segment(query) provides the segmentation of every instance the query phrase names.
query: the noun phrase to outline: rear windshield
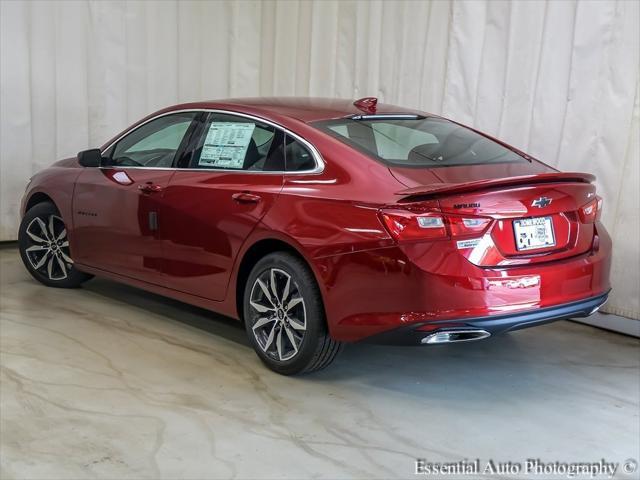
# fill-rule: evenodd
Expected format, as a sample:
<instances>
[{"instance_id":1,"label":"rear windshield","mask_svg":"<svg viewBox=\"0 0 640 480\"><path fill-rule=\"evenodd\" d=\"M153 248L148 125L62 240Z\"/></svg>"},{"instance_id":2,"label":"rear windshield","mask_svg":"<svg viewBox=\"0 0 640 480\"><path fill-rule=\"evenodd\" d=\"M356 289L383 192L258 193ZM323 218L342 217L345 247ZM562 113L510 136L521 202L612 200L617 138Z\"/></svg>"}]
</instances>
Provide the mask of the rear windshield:
<instances>
[{"instance_id":1,"label":"rear windshield","mask_svg":"<svg viewBox=\"0 0 640 480\"><path fill-rule=\"evenodd\" d=\"M413 119L344 119L316 122L314 126L355 148L391 166L420 168L499 163L528 162L525 158L495 142L469 129L440 118L428 117Z\"/></svg>"}]
</instances>

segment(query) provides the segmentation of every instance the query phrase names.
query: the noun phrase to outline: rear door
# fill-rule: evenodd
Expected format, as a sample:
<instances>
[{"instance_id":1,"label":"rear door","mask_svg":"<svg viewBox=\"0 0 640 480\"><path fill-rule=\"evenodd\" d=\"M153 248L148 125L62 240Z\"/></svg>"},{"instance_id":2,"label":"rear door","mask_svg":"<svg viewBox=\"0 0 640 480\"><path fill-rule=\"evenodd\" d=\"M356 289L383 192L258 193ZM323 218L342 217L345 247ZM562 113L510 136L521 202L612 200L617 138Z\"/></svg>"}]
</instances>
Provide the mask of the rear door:
<instances>
[{"instance_id":1,"label":"rear door","mask_svg":"<svg viewBox=\"0 0 640 480\"><path fill-rule=\"evenodd\" d=\"M174 159L186 145L188 136L198 112L181 112L156 118L133 130L103 153L105 165L99 168L85 168L79 177L74 190L73 209L74 228L77 247L74 255L79 263L155 284L162 284L162 242L158 231L159 221L164 203L164 192L174 171L173 166Z\"/></svg>"},{"instance_id":2,"label":"rear door","mask_svg":"<svg viewBox=\"0 0 640 480\"><path fill-rule=\"evenodd\" d=\"M164 269L166 285L171 288L213 300L224 299L234 261L245 239L269 210L282 189L284 172L283 132L274 126L250 117L219 113L209 113L200 126L188 150L184 155L164 194L165 207L160 222L160 233L165 243L165 258Z\"/></svg>"}]
</instances>

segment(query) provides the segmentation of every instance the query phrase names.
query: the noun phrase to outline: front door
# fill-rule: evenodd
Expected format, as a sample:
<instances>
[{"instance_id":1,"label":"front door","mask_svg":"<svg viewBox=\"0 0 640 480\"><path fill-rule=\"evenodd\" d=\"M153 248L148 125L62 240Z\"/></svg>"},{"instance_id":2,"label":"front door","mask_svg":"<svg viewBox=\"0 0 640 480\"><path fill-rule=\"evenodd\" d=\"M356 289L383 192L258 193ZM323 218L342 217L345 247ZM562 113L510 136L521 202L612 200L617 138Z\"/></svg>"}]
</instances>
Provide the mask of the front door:
<instances>
[{"instance_id":1,"label":"front door","mask_svg":"<svg viewBox=\"0 0 640 480\"><path fill-rule=\"evenodd\" d=\"M163 255L159 227L165 200L165 191L174 172L173 161L187 142L187 136L197 112L182 112L156 118L135 129L126 135L104 153L104 166L100 168L86 168L79 177L75 187L73 203L73 217L76 247L74 257L78 263L156 284L162 284Z\"/></svg>"},{"instance_id":2,"label":"front door","mask_svg":"<svg viewBox=\"0 0 640 480\"><path fill-rule=\"evenodd\" d=\"M160 233L165 242L165 259L164 268L166 285L171 288L214 300L224 300L233 265L242 244L271 207L282 189L284 176L283 133L277 128L252 118L211 112L202 125L188 152L184 156L188 160L184 168L178 168L170 181L163 198L164 208L160 221Z\"/></svg>"}]
</instances>

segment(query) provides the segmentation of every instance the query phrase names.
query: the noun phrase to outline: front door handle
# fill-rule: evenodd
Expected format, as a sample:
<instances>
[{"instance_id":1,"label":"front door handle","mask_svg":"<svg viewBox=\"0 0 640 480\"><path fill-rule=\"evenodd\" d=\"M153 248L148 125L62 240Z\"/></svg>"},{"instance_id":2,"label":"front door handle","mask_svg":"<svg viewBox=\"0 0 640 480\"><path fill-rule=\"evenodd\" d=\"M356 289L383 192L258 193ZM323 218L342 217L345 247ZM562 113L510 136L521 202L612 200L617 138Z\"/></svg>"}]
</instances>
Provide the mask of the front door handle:
<instances>
[{"instance_id":1,"label":"front door handle","mask_svg":"<svg viewBox=\"0 0 640 480\"><path fill-rule=\"evenodd\" d=\"M138 188L141 191L145 193L155 193L160 192L164 189L161 185L155 184L151 182L147 182L147 183L139 185Z\"/></svg>"},{"instance_id":2,"label":"front door handle","mask_svg":"<svg viewBox=\"0 0 640 480\"><path fill-rule=\"evenodd\" d=\"M233 200L239 203L257 203L261 200L261 196L246 192L233 193L232 198Z\"/></svg>"}]
</instances>

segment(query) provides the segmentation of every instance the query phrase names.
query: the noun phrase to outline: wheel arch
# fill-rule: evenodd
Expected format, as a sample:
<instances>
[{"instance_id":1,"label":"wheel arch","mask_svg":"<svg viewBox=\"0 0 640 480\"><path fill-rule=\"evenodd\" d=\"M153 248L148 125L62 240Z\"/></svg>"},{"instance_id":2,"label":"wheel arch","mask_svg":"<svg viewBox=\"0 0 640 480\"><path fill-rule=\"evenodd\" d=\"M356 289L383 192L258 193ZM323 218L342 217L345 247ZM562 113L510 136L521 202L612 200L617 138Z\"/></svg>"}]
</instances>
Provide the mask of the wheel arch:
<instances>
[{"instance_id":1,"label":"wheel arch","mask_svg":"<svg viewBox=\"0 0 640 480\"><path fill-rule=\"evenodd\" d=\"M42 203L48 202L53 204L58 210L58 207L53 199L49 195L45 193L40 191L36 191L31 194L25 203L23 214L25 213L36 205Z\"/></svg>"},{"instance_id":2,"label":"wheel arch","mask_svg":"<svg viewBox=\"0 0 640 480\"><path fill-rule=\"evenodd\" d=\"M254 242L244 251L236 272L235 287L235 306L239 319L244 322L243 313L243 301L246 284L246 281L253 267L258 260L271 253L278 252L287 252L297 257L307 265L311 271L319 288L323 302L324 300L324 294L322 286L314 267L307 257L295 246L291 243L279 238L272 237L260 238Z\"/></svg>"}]
</instances>

